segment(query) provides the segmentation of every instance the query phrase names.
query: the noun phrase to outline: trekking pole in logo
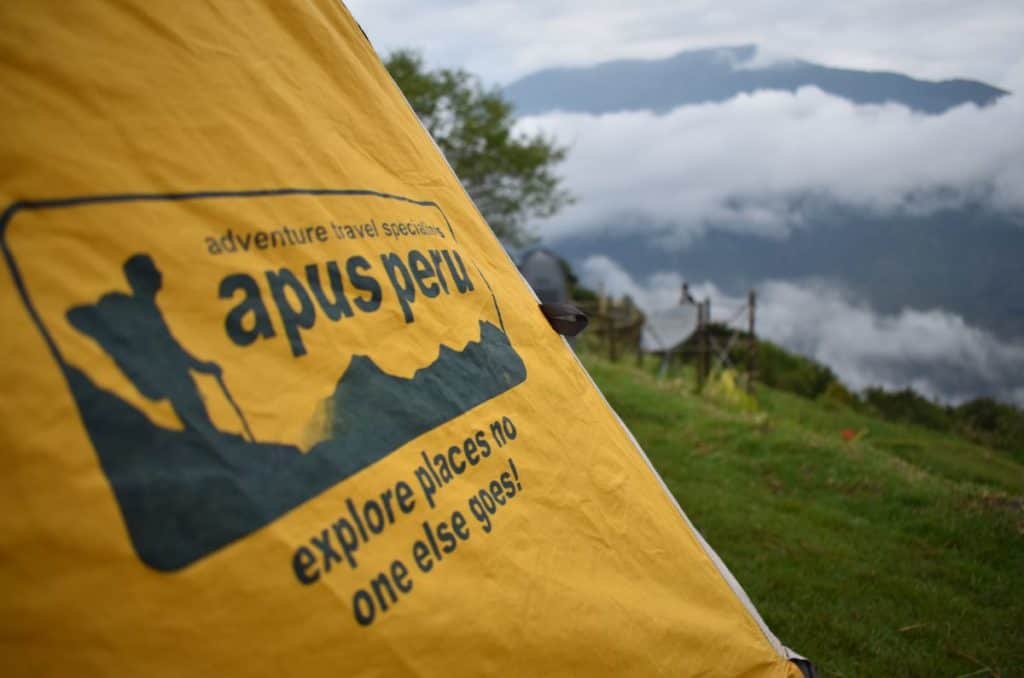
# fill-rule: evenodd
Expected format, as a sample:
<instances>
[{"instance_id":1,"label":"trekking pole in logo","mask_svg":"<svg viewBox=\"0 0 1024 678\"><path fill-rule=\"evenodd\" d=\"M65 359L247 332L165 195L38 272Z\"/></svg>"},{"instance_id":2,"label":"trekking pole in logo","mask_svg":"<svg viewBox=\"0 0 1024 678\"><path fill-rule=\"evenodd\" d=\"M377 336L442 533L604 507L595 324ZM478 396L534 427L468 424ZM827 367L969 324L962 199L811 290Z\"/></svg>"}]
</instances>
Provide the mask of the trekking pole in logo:
<instances>
[{"instance_id":1,"label":"trekking pole in logo","mask_svg":"<svg viewBox=\"0 0 1024 678\"><path fill-rule=\"evenodd\" d=\"M222 371L218 370L214 375L220 387L226 398L231 405L238 417L241 423L246 436L250 442L256 442L248 423L242 411L231 394L223 378Z\"/></svg>"}]
</instances>

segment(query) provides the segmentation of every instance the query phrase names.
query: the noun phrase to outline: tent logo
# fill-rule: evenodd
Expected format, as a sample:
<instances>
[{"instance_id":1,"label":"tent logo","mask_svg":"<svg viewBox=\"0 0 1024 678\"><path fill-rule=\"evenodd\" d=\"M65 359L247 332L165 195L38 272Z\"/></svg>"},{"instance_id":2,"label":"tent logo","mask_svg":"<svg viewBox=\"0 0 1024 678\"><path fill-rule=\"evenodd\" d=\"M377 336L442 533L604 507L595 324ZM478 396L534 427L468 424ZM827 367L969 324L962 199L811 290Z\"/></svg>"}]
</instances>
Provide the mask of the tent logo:
<instances>
[{"instance_id":1,"label":"tent logo","mask_svg":"<svg viewBox=\"0 0 1024 678\"><path fill-rule=\"evenodd\" d=\"M259 294L227 299L216 295L218 274L182 281L179 260L157 242L150 250L105 255L110 267L92 284L60 286L38 266L35 246L52 225L83 224L88 211L117 202L156 204L156 218L182 200L282 200L299 209L310 192L286 191L135 198L96 198L16 205L6 212L2 224L4 254L26 306L63 371L83 423L118 502L135 550L145 564L162 571L178 570L269 523L421 435L525 381L526 367L506 336L497 301L478 268L462 266L463 285L450 285L455 304L459 294L475 300L486 294L489 304L468 304L477 313L457 347L433 339L437 357L397 375L379 363L386 355L324 353L323 344L336 351L342 337L363 338L360 325L338 313L344 333L296 353L297 333L289 333L291 351L274 353L275 342L256 342L267 349L248 354L251 344L230 336L231 323L252 329L260 322ZM275 437L276 426L260 425L268 415L250 387L261 374L267 379L292 374L298 361L312 359L324 380L302 389L322 393L306 417L315 423L313 438L287 440ZM380 243L362 243L363 308L375 311L392 299L395 312L369 318L414 332L410 308L416 297L411 277L395 270L402 253L379 250ZM320 192L317 205L329 199L334 210L347 206L345 199L357 198L362 209L426 210L442 217L454 241L454 231L437 205L363 191ZM210 288L220 304L215 311L221 322L203 333L173 317L174 298L208 302L192 290ZM294 289L266 295L296 305L313 302ZM21 214L46 217L11 232L12 218ZM417 261L416 238L410 238L405 258ZM332 306L336 309L344 291L339 277ZM237 317L241 306L254 317L247 324ZM438 291L445 269L432 267ZM416 281L427 280L424 266L417 267ZM272 282L285 268L264 274ZM308 297L328 302L322 290ZM209 404L219 401L222 407L214 414ZM300 326L312 333L312 320Z\"/></svg>"}]
</instances>

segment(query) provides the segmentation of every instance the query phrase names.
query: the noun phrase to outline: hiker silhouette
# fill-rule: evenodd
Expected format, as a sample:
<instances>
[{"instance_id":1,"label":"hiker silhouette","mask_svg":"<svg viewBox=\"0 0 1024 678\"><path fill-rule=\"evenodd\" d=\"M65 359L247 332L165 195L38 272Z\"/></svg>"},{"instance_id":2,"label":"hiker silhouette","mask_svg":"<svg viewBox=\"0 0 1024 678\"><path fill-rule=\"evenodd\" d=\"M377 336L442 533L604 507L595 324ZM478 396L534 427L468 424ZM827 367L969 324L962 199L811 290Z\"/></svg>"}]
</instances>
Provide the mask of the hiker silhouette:
<instances>
[{"instance_id":1,"label":"hiker silhouette","mask_svg":"<svg viewBox=\"0 0 1024 678\"><path fill-rule=\"evenodd\" d=\"M234 407L238 409L223 383L221 366L214 362L199 360L182 347L173 335L156 302L156 295L162 285L162 275L149 255L137 254L124 261L123 270L133 294L112 291L103 295L96 304L78 306L67 311L68 321L79 331L95 339L142 394L153 401L167 399L185 428L204 436L223 436L212 422L192 373L197 372L215 376Z\"/></svg>"}]
</instances>

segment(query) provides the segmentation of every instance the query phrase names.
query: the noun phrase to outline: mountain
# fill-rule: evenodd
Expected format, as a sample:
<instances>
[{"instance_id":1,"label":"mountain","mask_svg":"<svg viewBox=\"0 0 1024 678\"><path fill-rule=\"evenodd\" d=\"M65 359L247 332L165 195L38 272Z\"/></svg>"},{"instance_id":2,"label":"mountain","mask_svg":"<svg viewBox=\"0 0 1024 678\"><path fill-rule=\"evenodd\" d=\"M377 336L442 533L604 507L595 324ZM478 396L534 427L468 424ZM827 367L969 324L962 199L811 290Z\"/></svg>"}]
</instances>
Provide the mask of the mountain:
<instances>
[{"instance_id":1,"label":"mountain","mask_svg":"<svg viewBox=\"0 0 1024 678\"><path fill-rule=\"evenodd\" d=\"M1014 186L1020 136L1010 113L1016 104L1004 90L973 80L926 81L902 74L834 68L803 61L765 63L752 45L682 52L666 59L613 61L585 67L540 70L509 85L505 91L522 115L562 111L600 115L620 111L654 112L649 146L658 137L660 114L688 106L727 101L741 94L772 90L788 93L809 85L858 106L893 103L916 112L899 127L864 130L863 144L889 144L899 154L903 137L925 128L947 130L928 147L936 152L922 155L922 161L983 169L964 173L964 180L909 177L912 181L935 181L909 190L901 207L881 208L869 201L843 202L842 176L787 186L761 158L752 158L750 173L730 196L728 172L744 175L746 155L764 149L727 146L729 124L757 126L757 133L770 137L775 123L791 124L784 133L794 135L794 117L736 121L726 116L714 133L730 162L709 168L708 186L730 213L742 211L745 186L758 185L789 226L785 233L751 224L742 230L718 228L685 209L677 216L656 205L649 209L626 189L635 186L674 187L673 164L653 153L630 162L630 140L608 139L617 127L611 119L592 126L606 136L579 134L571 151L591 159L573 168L569 181L584 196L623 171L618 193L626 204L610 207L605 215L588 213L588 223L555 230L574 235L544 238L544 244L578 266L594 254L609 257L639 282L658 272L674 272L694 283L709 282L734 297L769 280L843 291L882 322L906 310L951 312L950 323L965 322L956 332L971 349L953 343L933 353L892 351L868 364L855 345L831 342L827 351L848 370L864 368L870 378L894 385L925 379L937 394L951 398L985 395L1018 401L1024 387L1015 368L1024 334L1024 266L1024 213L995 189L1001 182ZM990 157L961 143L968 134L1006 138L1005 157ZM803 160L801 154L791 154L778 169L780 176ZM563 128L587 130L593 121L562 120ZM829 163L828 145L806 162ZM842 136L845 124L817 120ZM689 162L685 148L675 148L681 166ZM697 158L716 149L697 147ZM978 106L939 117L952 108ZM756 220L759 206L753 203L750 220ZM671 135L676 129L667 123L662 133ZM871 158L886 158L873 147ZM871 172L870 165L849 171Z\"/></svg>"},{"instance_id":2,"label":"mountain","mask_svg":"<svg viewBox=\"0 0 1024 678\"><path fill-rule=\"evenodd\" d=\"M652 60L617 60L584 67L545 69L526 76L508 85L504 91L521 115L538 114L555 110L592 113L604 113L628 110L648 110L666 112L680 106L725 101L739 94L763 90L794 91L803 86L815 86L828 93L861 104L901 103L919 112L936 114L965 103L986 106L1008 92L977 81L962 79L928 82L897 73L863 71L830 67L800 60L764 65L754 65L757 48L753 45L684 51L668 58Z\"/></svg>"},{"instance_id":3,"label":"mountain","mask_svg":"<svg viewBox=\"0 0 1024 678\"><path fill-rule=\"evenodd\" d=\"M614 228L561 239L550 245L577 267L591 255L608 255L639 280L657 271L678 271L692 282L711 281L726 293L739 295L764 280L831 280L869 302L878 313L897 313L905 308L949 310L1005 339L1024 340L1024 270L1019 261L1024 248L1024 227L1019 220L976 205L969 208L949 209L929 215L880 215L837 206L819 211L811 218L816 227L797 229L784 239L713 230L681 249L666 248L658 225L621 234Z\"/></svg>"}]
</instances>

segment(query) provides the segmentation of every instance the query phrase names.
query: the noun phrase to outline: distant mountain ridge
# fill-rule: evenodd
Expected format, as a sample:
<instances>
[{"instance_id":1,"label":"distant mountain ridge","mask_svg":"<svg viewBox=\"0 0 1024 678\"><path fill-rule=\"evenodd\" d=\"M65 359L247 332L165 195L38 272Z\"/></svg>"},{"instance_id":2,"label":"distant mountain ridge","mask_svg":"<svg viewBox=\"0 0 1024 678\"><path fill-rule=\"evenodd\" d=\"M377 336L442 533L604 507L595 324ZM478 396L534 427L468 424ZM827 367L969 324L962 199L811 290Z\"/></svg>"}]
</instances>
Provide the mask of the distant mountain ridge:
<instances>
[{"instance_id":1,"label":"distant mountain ridge","mask_svg":"<svg viewBox=\"0 0 1024 678\"><path fill-rule=\"evenodd\" d=\"M725 101L739 94L765 90L795 91L803 86L815 86L828 93L861 104L901 103L918 112L938 114L963 104L989 105L1009 92L981 82L964 79L937 81L920 80L899 73L864 71L830 67L800 60L757 66L750 65L758 52L755 44L685 51L664 59L646 60L617 60L584 67L543 69L522 78L505 87L505 95L513 101L520 115L539 114L556 110L597 114L630 110L650 110L661 113L686 105Z\"/></svg>"},{"instance_id":2,"label":"distant mountain ridge","mask_svg":"<svg viewBox=\"0 0 1024 678\"><path fill-rule=\"evenodd\" d=\"M924 215L883 215L836 206L810 213L815 228L797 229L785 239L714 230L677 249L663 246L668 234L653 223L647 229L622 233L611 227L550 241L549 246L577 266L593 255L609 256L639 281L655 271L679 271L691 281L711 281L726 293L740 294L766 280L828 280L866 300L877 312L895 314L907 307L921 309L943 308L1009 341L1024 341L1024 268L1020 264L1020 252L1024 251L1024 224L1020 219L975 205Z\"/></svg>"},{"instance_id":3,"label":"distant mountain ridge","mask_svg":"<svg viewBox=\"0 0 1024 678\"><path fill-rule=\"evenodd\" d=\"M845 204L828 190L774 194L792 218L785 238L756 229L724 230L700 222L698 217L647 214L641 205L624 204L567 235L545 237L545 244L578 266L595 254L609 257L636 281L644 281L654 272L676 272L690 281L711 282L726 294L739 295L767 281L787 281L797 285L824 284L848 293L881 317L901 314L907 309L942 310L997 338L1000 345L1018 347L1024 339L1024 271L1019 257L1024 248L1024 211L995 202L991 186L979 185L919 186L926 198L932 190L939 199L934 209L909 193L906 209L884 210ZM545 69L510 84L504 91L521 115L561 111L599 115L626 110L662 114L687 106L727 101L741 94L763 91L790 92L810 86L859 106L892 103L915 111L917 120L902 131L908 134L927 116L937 115L959 106L990 107L978 117L990 117L993 136L1011 134L996 102L1010 93L982 82L960 79L932 82L890 72L872 72L830 67L805 61L766 63L753 44L682 52L664 59L612 61L585 67ZM923 373L943 393L1008 397L1020 384L1015 376L987 365L1003 365L995 356L982 363L940 357L887 362L884 366L892 383L905 383ZM741 193L721 198L730 211L746 204ZM672 169L664 169L653 180L672 186ZM735 155L741 168L744 149L722 148L722 152ZM772 195L774 182L766 175L763 189ZM764 119L763 132L771 135L773 119ZM936 162L956 163L962 160L950 154ZM620 151L625 162L629 146L626 142ZM578 169L577 182L589 179Z\"/></svg>"}]
</instances>

